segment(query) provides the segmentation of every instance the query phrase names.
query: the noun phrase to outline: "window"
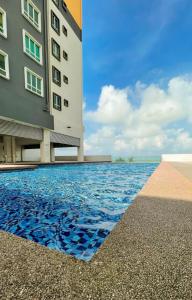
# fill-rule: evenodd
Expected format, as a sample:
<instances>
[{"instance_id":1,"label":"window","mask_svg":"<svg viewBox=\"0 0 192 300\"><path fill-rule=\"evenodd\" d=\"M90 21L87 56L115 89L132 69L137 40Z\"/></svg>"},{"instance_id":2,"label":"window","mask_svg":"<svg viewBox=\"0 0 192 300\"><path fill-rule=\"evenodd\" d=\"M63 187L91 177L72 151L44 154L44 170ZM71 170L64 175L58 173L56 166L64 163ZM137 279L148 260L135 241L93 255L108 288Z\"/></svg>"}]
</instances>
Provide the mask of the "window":
<instances>
[{"instance_id":1,"label":"window","mask_svg":"<svg viewBox=\"0 0 192 300\"><path fill-rule=\"evenodd\" d=\"M58 8L59 6L59 0L53 0L53 2Z\"/></svg>"},{"instance_id":2,"label":"window","mask_svg":"<svg viewBox=\"0 0 192 300\"><path fill-rule=\"evenodd\" d=\"M60 23L59 18L55 15L53 11L51 11L51 25L54 30L59 34L60 34Z\"/></svg>"},{"instance_id":3,"label":"window","mask_svg":"<svg viewBox=\"0 0 192 300\"><path fill-rule=\"evenodd\" d=\"M63 78L64 83L67 84L68 84L69 81L67 76L64 75Z\"/></svg>"},{"instance_id":4,"label":"window","mask_svg":"<svg viewBox=\"0 0 192 300\"><path fill-rule=\"evenodd\" d=\"M23 31L23 48L25 53L38 63L41 64L42 64L42 46L30 35L24 30Z\"/></svg>"},{"instance_id":5,"label":"window","mask_svg":"<svg viewBox=\"0 0 192 300\"><path fill-rule=\"evenodd\" d=\"M54 83L60 86L61 86L61 72L53 66L52 69L52 78Z\"/></svg>"},{"instance_id":6,"label":"window","mask_svg":"<svg viewBox=\"0 0 192 300\"><path fill-rule=\"evenodd\" d=\"M8 55L4 52L1 50L0 51L0 76L6 79L9 79L10 78L9 73L9 64Z\"/></svg>"},{"instance_id":7,"label":"window","mask_svg":"<svg viewBox=\"0 0 192 300\"><path fill-rule=\"evenodd\" d=\"M54 93L53 94L53 108L57 109L57 110L61 111L62 107L61 109L61 97L58 95Z\"/></svg>"},{"instance_id":8,"label":"window","mask_svg":"<svg viewBox=\"0 0 192 300\"><path fill-rule=\"evenodd\" d=\"M58 43L53 39L52 40L52 54L56 59L60 61L60 47Z\"/></svg>"},{"instance_id":9,"label":"window","mask_svg":"<svg viewBox=\"0 0 192 300\"><path fill-rule=\"evenodd\" d=\"M65 12L67 12L67 6L65 2L66 1L62 1L62 6Z\"/></svg>"},{"instance_id":10,"label":"window","mask_svg":"<svg viewBox=\"0 0 192 300\"><path fill-rule=\"evenodd\" d=\"M69 107L69 101L65 99L64 100L64 105L65 107Z\"/></svg>"},{"instance_id":11,"label":"window","mask_svg":"<svg viewBox=\"0 0 192 300\"><path fill-rule=\"evenodd\" d=\"M63 51L63 57L67 62L68 60L68 56L67 52Z\"/></svg>"},{"instance_id":12,"label":"window","mask_svg":"<svg viewBox=\"0 0 192 300\"><path fill-rule=\"evenodd\" d=\"M40 11L34 4L31 0L21 0L22 6L22 13L25 18L39 31L41 31L41 13Z\"/></svg>"},{"instance_id":13,"label":"window","mask_svg":"<svg viewBox=\"0 0 192 300\"><path fill-rule=\"evenodd\" d=\"M63 32L65 36L68 36L68 32L66 27L63 25L62 29L63 27Z\"/></svg>"},{"instance_id":14,"label":"window","mask_svg":"<svg viewBox=\"0 0 192 300\"><path fill-rule=\"evenodd\" d=\"M38 95L39 96L43 97L43 78L38 75L29 69L25 67L25 88L33 93Z\"/></svg>"},{"instance_id":15,"label":"window","mask_svg":"<svg viewBox=\"0 0 192 300\"><path fill-rule=\"evenodd\" d=\"M6 13L1 7L0 9L0 35L5 36L3 37L7 38L7 20Z\"/></svg>"}]
</instances>

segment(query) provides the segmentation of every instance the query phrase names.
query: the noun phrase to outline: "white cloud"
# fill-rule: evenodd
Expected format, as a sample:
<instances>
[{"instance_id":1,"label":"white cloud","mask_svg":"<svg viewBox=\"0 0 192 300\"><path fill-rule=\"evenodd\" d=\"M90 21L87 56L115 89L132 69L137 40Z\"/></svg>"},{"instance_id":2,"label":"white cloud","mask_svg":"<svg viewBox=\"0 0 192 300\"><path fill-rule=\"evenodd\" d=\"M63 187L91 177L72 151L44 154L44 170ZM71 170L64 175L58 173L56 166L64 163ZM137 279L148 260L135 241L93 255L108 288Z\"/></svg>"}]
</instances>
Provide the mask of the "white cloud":
<instances>
[{"instance_id":1,"label":"white cloud","mask_svg":"<svg viewBox=\"0 0 192 300\"><path fill-rule=\"evenodd\" d=\"M102 89L100 97L98 104L98 109L95 111L86 113L87 118L92 119L100 123L106 124L115 123L121 123L127 116L127 114L131 113L131 106L127 98L128 89L116 89L111 85L109 86L104 86Z\"/></svg>"},{"instance_id":2,"label":"white cloud","mask_svg":"<svg viewBox=\"0 0 192 300\"><path fill-rule=\"evenodd\" d=\"M96 111L88 111L85 116L87 122L91 121L96 123L98 127L96 131L88 136L85 143L89 146L89 152L121 154L147 154L169 152L192 152L192 137L191 133L183 129L183 124L191 126L192 118L192 78L186 76L174 77L169 81L166 89L161 88L160 86L151 84L147 86L139 82L137 82L134 88L117 89L113 86L103 86ZM134 105L131 99L137 99L137 105Z\"/></svg>"}]
</instances>

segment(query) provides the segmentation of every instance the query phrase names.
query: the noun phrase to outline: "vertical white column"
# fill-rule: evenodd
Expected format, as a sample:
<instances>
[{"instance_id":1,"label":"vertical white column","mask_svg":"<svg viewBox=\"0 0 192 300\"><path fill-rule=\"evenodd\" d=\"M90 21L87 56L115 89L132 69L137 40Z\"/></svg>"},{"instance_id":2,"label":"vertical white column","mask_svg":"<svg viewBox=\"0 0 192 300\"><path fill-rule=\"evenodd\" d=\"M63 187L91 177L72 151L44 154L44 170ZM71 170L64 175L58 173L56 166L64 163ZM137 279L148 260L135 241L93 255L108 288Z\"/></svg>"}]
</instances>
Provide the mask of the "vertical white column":
<instances>
[{"instance_id":1,"label":"vertical white column","mask_svg":"<svg viewBox=\"0 0 192 300\"><path fill-rule=\"evenodd\" d=\"M4 162L4 156L3 143L0 143L0 162Z\"/></svg>"},{"instance_id":2,"label":"vertical white column","mask_svg":"<svg viewBox=\"0 0 192 300\"><path fill-rule=\"evenodd\" d=\"M21 162L22 160L22 146L17 144L16 145L16 162Z\"/></svg>"},{"instance_id":3,"label":"vertical white column","mask_svg":"<svg viewBox=\"0 0 192 300\"><path fill-rule=\"evenodd\" d=\"M55 151L53 143L51 143L51 162L55 162Z\"/></svg>"},{"instance_id":4,"label":"vertical white column","mask_svg":"<svg viewBox=\"0 0 192 300\"><path fill-rule=\"evenodd\" d=\"M7 163L11 163L12 161L12 137L10 136L4 136L3 139L4 146L4 150L5 162Z\"/></svg>"},{"instance_id":5,"label":"vertical white column","mask_svg":"<svg viewBox=\"0 0 192 300\"><path fill-rule=\"evenodd\" d=\"M12 162L15 163L16 161L16 142L15 137L11 137L11 143L12 157Z\"/></svg>"},{"instance_id":6,"label":"vertical white column","mask_svg":"<svg viewBox=\"0 0 192 300\"><path fill-rule=\"evenodd\" d=\"M80 141L80 146L78 148L78 162L84 162L84 149L83 138L81 138Z\"/></svg>"},{"instance_id":7,"label":"vertical white column","mask_svg":"<svg viewBox=\"0 0 192 300\"><path fill-rule=\"evenodd\" d=\"M50 131L46 129L44 129L43 132L43 140L40 145L40 158L41 162L46 163L50 163L51 159L51 153L50 148L51 150L50 143Z\"/></svg>"}]
</instances>

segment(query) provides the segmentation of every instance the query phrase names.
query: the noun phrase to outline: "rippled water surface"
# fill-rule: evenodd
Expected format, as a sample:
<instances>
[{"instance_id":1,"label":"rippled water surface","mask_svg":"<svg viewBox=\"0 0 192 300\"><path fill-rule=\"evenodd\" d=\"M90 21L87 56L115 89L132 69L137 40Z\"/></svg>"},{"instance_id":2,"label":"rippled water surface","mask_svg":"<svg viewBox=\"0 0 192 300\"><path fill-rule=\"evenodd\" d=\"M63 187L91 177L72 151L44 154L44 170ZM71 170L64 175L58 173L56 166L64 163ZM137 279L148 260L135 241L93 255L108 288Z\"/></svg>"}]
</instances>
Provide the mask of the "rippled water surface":
<instances>
[{"instance_id":1,"label":"rippled water surface","mask_svg":"<svg viewBox=\"0 0 192 300\"><path fill-rule=\"evenodd\" d=\"M41 167L33 171L25 171L5 173L0 173L0 229L13 233L21 237L37 242L50 248L61 251L83 260L90 260L115 225L121 218L123 214L157 166L156 164L83 164L81 165L59 165L55 166Z\"/></svg>"}]
</instances>

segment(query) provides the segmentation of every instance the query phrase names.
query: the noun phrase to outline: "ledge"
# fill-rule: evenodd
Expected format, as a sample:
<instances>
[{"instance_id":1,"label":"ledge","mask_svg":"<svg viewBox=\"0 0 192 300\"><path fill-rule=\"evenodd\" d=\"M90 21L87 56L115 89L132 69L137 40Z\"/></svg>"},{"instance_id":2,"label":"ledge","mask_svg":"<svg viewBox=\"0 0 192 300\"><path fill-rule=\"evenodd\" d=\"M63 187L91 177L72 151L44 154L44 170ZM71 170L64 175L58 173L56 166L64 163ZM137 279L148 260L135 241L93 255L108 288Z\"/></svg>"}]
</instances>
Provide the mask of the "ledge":
<instances>
[{"instance_id":1,"label":"ledge","mask_svg":"<svg viewBox=\"0 0 192 300\"><path fill-rule=\"evenodd\" d=\"M23 170L29 169L33 170L37 168L39 166L35 165L27 165L11 164L0 164L0 172L5 171Z\"/></svg>"}]
</instances>

